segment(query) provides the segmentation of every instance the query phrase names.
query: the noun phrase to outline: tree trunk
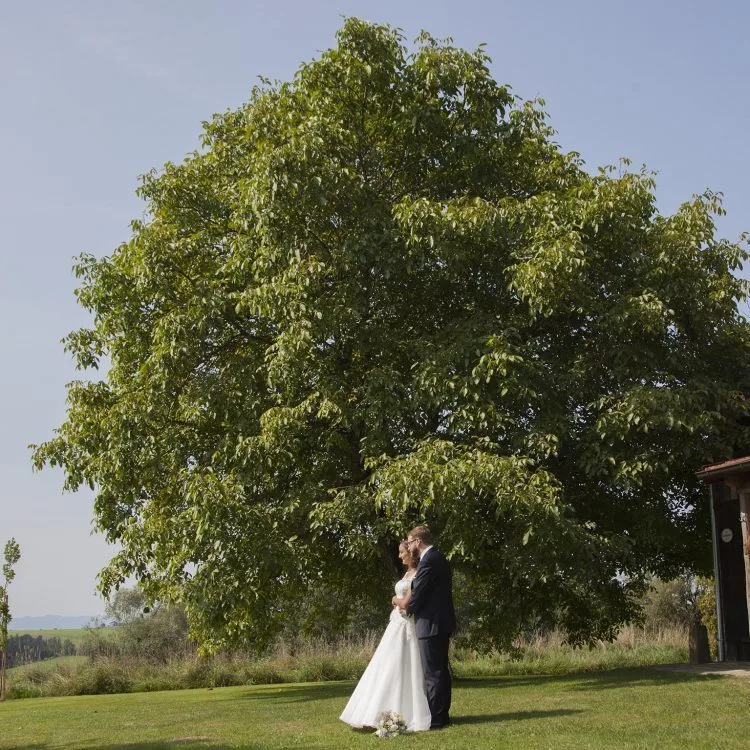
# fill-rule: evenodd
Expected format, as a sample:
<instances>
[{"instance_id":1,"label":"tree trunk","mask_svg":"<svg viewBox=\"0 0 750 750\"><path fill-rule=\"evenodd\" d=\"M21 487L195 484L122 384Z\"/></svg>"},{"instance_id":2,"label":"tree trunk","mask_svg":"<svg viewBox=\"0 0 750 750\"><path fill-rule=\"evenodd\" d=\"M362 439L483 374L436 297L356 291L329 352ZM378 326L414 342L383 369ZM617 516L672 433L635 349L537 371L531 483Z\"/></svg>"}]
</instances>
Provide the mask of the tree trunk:
<instances>
[{"instance_id":1,"label":"tree trunk","mask_svg":"<svg viewBox=\"0 0 750 750\"><path fill-rule=\"evenodd\" d=\"M700 621L696 620L691 625L689 631L689 662L692 664L701 664L711 662L710 652L707 629Z\"/></svg>"},{"instance_id":2,"label":"tree trunk","mask_svg":"<svg viewBox=\"0 0 750 750\"><path fill-rule=\"evenodd\" d=\"M4 646L0 652L0 702L4 700L5 696L6 686L7 649L8 638L7 634L8 626L8 599L7 590L3 588L3 602L5 614L3 620L2 626L4 632L2 633Z\"/></svg>"},{"instance_id":3,"label":"tree trunk","mask_svg":"<svg viewBox=\"0 0 750 750\"><path fill-rule=\"evenodd\" d=\"M6 655L6 651L4 650L0 652L0 702L4 701L5 697L6 669L7 660Z\"/></svg>"}]
</instances>

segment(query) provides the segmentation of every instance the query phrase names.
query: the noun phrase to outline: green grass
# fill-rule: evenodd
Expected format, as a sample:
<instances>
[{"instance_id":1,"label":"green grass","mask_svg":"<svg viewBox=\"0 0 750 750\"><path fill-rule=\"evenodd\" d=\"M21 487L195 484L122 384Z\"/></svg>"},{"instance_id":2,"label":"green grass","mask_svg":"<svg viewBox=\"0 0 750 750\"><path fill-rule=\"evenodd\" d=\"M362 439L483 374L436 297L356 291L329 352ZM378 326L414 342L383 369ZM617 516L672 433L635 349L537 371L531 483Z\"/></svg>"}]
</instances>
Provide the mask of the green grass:
<instances>
[{"instance_id":1,"label":"green grass","mask_svg":"<svg viewBox=\"0 0 750 750\"><path fill-rule=\"evenodd\" d=\"M489 748L593 748L747 748L750 735L750 680L715 676L705 677L639 668L589 674L561 676L517 676L455 681L452 726L442 731L400 737L393 740L395 747L440 749ZM277 748L377 748L381 741L369 733L352 730L337 718L353 688L352 682L238 687L119 695L48 698L0 703L0 748L53 750L61 748L151 750L174 747L208 750L235 748L273 750Z\"/></svg>"},{"instance_id":2,"label":"green grass","mask_svg":"<svg viewBox=\"0 0 750 750\"><path fill-rule=\"evenodd\" d=\"M29 674L38 670L45 671L53 671L61 669L69 669L86 664L90 660L85 656L79 656L72 655L66 656L53 657L40 661L8 669L8 675L11 681L23 679Z\"/></svg>"}]
</instances>

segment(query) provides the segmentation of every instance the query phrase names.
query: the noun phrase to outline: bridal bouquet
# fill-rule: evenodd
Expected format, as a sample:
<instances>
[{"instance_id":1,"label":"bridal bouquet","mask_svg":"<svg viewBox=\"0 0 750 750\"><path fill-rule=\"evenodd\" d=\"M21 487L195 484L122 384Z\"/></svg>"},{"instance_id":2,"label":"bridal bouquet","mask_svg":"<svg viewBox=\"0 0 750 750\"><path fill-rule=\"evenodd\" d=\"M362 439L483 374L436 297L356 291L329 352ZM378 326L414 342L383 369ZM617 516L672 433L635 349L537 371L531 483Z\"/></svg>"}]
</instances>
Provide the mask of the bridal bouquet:
<instances>
[{"instance_id":1,"label":"bridal bouquet","mask_svg":"<svg viewBox=\"0 0 750 750\"><path fill-rule=\"evenodd\" d=\"M377 727L375 735L382 738L391 738L403 733L407 730L407 725L403 717L400 713L392 711L384 711L379 714L377 718Z\"/></svg>"}]
</instances>

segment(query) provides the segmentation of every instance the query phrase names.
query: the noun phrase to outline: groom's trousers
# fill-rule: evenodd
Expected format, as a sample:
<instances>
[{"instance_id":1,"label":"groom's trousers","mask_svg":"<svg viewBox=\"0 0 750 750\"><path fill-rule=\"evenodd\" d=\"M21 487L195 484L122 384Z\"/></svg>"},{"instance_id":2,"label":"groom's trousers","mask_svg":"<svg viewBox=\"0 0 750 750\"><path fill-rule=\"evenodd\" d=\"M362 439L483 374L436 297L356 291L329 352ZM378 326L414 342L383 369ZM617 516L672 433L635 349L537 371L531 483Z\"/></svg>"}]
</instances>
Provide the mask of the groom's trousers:
<instances>
[{"instance_id":1,"label":"groom's trousers","mask_svg":"<svg viewBox=\"0 0 750 750\"><path fill-rule=\"evenodd\" d=\"M451 676L448 658L449 642L449 635L438 635L419 639L419 646L423 669L428 703L432 718L431 728L439 728L448 724L451 702Z\"/></svg>"}]
</instances>

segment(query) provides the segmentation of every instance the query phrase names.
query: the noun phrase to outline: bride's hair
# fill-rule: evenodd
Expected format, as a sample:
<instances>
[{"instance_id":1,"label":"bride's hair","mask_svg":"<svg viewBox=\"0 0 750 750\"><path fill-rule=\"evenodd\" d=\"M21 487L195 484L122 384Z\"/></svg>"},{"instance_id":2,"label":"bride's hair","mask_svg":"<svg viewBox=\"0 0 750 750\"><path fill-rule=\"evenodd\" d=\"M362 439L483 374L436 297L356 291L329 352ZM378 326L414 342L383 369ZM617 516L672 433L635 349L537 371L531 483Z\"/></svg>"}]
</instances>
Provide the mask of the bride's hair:
<instances>
[{"instance_id":1,"label":"bride's hair","mask_svg":"<svg viewBox=\"0 0 750 750\"><path fill-rule=\"evenodd\" d=\"M404 547L410 556L410 568L416 568L419 562L419 555L412 552L409 547L408 540L404 539L399 542L399 548Z\"/></svg>"}]
</instances>

